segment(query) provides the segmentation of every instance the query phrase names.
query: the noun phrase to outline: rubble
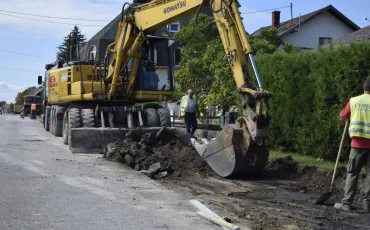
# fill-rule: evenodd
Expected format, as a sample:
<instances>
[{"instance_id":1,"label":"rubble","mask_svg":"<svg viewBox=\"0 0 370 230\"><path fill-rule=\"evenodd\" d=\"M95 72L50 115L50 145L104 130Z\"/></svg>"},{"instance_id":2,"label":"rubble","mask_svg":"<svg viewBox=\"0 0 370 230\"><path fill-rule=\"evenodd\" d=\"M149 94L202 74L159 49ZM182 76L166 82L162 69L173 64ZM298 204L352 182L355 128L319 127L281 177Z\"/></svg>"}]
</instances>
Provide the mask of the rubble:
<instances>
[{"instance_id":1,"label":"rubble","mask_svg":"<svg viewBox=\"0 0 370 230\"><path fill-rule=\"evenodd\" d=\"M213 173L211 169L206 163L191 146L182 143L176 133L166 128L163 128L156 133L146 133L139 138L138 132L132 131L127 134L125 139L117 142L108 144L107 147L106 157L110 160L123 163L151 178L157 179L171 177L181 177L199 173Z\"/></svg>"}]
</instances>

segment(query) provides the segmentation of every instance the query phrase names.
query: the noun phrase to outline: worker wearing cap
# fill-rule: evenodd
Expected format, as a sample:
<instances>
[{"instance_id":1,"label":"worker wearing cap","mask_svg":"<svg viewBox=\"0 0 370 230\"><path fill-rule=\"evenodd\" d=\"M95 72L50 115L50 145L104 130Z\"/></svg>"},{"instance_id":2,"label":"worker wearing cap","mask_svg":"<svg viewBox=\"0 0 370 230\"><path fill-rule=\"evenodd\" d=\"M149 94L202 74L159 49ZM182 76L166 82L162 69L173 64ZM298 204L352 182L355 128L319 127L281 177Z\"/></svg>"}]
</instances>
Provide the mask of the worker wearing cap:
<instances>
[{"instance_id":1,"label":"worker wearing cap","mask_svg":"<svg viewBox=\"0 0 370 230\"><path fill-rule=\"evenodd\" d=\"M347 176L344 189L344 195L341 203L337 203L333 206L338 209L347 210L352 209L352 205L357 189L359 175L362 167L366 165L367 177L364 184L364 197L363 201L364 209L369 213L370 205L370 78L367 78L363 85L364 94L351 98L343 110L340 115L341 120L350 120L349 127L349 134L352 140L351 143L351 149L348 163L347 164Z\"/></svg>"},{"instance_id":2,"label":"worker wearing cap","mask_svg":"<svg viewBox=\"0 0 370 230\"><path fill-rule=\"evenodd\" d=\"M197 119L196 115L197 107L197 98L194 94L194 91L191 89L189 89L187 95L183 96L182 99L180 107L180 117L184 116L185 123L186 127L186 132L189 134L193 135L195 132L197 128Z\"/></svg>"}]
</instances>

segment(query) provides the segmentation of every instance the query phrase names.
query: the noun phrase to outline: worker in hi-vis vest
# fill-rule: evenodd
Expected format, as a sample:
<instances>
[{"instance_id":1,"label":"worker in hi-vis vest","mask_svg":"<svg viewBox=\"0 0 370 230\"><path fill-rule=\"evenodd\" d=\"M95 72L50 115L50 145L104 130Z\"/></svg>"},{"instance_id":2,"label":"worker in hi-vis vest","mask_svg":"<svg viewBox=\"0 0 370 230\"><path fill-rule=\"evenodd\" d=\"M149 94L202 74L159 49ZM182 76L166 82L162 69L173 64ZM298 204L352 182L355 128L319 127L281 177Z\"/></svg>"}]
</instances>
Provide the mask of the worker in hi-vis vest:
<instances>
[{"instance_id":1,"label":"worker in hi-vis vest","mask_svg":"<svg viewBox=\"0 0 370 230\"><path fill-rule=\"evenodd\" d=\"M184 116L185 124L187 133L193 135L195 132L197 128L197 120L196 113L198 109L198 105L197 98L194 94L194 91L191 89L189 89L187 95L183 96L182 99L180 107L180 114L179 112L180 119L183 115Z\"/></svg>"},{"instance_id":2,"label":"worker in hi-vis vest","mask_svg":"<svg viewBox=\"0 0 370 230\"><path fill-rule=\"evenodd\" d=\"M333 206L338 209L347 210L352 209L352 203L353 203L357 188L359 175L363 166L366 165L367 175L368 175L364 183L364 190L363 207L365 211L369 212L370 206L370 132L370 78L367 78L363 85L364 94L351 98L343 110L340 115L341 120L349 120L349 134L351 138L351 149L348 163L347 164L347 176L344 189L344 195L341 203L337 203Z\"/></svg>"}]
</instances>

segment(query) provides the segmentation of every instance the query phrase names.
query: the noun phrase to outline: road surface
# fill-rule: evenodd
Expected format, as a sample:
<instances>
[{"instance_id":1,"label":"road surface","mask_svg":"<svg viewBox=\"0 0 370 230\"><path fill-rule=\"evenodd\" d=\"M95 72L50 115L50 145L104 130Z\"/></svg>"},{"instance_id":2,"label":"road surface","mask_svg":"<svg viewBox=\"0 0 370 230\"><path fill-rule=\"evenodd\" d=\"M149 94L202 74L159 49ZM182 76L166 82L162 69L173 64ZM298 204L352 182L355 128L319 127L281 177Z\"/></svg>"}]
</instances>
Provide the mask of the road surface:
<instances>
[{"instance_id":1,"label":"road surface","mask_svg":"<svg viewBox=\"0 0 370 230\"><path fill-rule=\"evenodd\" d=\"M61 137L55 137L43 129L39 121L26 118L22 120L19 115L3 114L0 118L0 229L109 229L203 229L221 229L198 217L195 209L186 198L139 173L123 165L107 161L100 155L84 154L72 154L62 142Z\"/></svg>"}]
</instances>

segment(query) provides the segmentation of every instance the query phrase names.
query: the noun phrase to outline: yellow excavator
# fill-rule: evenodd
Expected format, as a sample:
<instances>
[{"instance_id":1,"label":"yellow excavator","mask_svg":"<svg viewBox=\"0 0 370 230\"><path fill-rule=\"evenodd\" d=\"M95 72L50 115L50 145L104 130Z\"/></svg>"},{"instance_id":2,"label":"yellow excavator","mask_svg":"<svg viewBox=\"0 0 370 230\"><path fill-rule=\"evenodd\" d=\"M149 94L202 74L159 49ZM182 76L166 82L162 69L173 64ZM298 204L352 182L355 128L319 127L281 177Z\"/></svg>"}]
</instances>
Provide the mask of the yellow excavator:
<instances>
[{"instance_id":1,"label":"yellow excavator","mask_svg":"<svg viewBox=\"0 0 370 230\"><path fill-rule=\"evenodd\" d=\"M63 136L64 143L69 145L72 152L84 152L83 145L89 145L101 149L103 144L116 139L124 138L128 130L137 129L154 130L161 127L170 125L170 116L168 110L164 108L147 108L140 102L166 101L172 99L173 89L173 81L170 73L165 81L159 79L154 62L148 60L146 53L150 52L151 45L162 38L155 37L156 30L190 15L195 15L197 21L201 9L207 7L211 9L214 19L212 23L216 23L228 62L233 74L238 92L241 98L243 116L237 119L236 124L226 124L217 137L211 140L201 140L202 144L193 138L192 142L194 147L216 173L224 177L240 173L253 173L261 171L267 163L268 157L268 152L265 141L269 133L269 122L270 118L268 114L270 93L264 90L254 61L250 44L238 9L240 6L237 0L157 0L147 1L142 2L124 3L122 10L122 17L115 41L107 47L105 60L101 62L79 61L60 63L55 66L47 65L44 82L39 75L39 84L44 84L46 98L44 102L45 109L44 120L44 128L57 136ZM253 85L247 67L250 60L258 86ZM92 152L94 148L90 148L87 152Z\"/></svg>"}]
</instances>

